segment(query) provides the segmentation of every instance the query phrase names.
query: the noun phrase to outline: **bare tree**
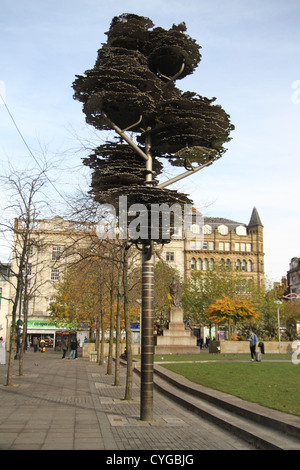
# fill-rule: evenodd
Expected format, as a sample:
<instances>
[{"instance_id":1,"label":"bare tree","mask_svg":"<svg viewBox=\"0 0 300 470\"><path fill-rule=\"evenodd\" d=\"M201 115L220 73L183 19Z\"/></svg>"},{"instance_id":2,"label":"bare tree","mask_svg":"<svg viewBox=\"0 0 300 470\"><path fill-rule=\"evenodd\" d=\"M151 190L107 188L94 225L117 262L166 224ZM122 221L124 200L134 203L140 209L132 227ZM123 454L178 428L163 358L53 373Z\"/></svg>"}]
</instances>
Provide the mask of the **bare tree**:
<instances>
[{"instance_id":1,"label":"bare tree","mask_svg":"<svg viewBox=\"0 0 300 470\"><path fill-rule=\"evenodd\" d=\"M0 176L0 182L8 197L10 202L4 209L4 214L0 225L1 229L1 233L4 237L10 231L13 235L13 245L10 276L11 288L12 294L10 300L12 305L9 350L9 358L7 372L7 386L12 385L12 372L13 362L16 355L16 342L22 338L16 336L18 332L17 325L19 328L21 323L21 303L22 293L24 293L23 301L23 305L26 305L29 293L28 288L28 278L29 268L28 255L34 241L32 235L36 220L41 212L46 206L46 199L43 190L49 181L47 175L49 168L46 162L43 167L36 169L36 168L25 171L19 172L10 168L9 174ZM23 321L23 346L25 341L25 335L26 325ZM20 368L20 376L23 372L23 367L21 363ZM27 314L27 306L25 309L25 321ZM18 307L20 314L17 320ZM13 219L15 224L10 223ZM20 358L23 360L23 353Z\"/></svg>"}]
</instances>

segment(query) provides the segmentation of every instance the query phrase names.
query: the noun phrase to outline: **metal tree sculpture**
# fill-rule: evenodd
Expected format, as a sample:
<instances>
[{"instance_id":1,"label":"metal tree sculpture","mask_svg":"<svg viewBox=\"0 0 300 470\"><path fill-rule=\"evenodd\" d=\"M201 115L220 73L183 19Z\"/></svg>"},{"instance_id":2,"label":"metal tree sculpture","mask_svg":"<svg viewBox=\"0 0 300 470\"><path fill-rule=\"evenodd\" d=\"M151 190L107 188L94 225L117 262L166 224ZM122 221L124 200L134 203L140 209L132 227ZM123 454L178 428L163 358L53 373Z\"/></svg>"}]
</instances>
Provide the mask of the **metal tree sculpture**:
<instances>
[{"instance_id":1,"label":"metal tree sculpture","mask_svg":"<svg viewBox=\"0 0 300 470\"><path fill-rule=\"evenodd\" d=\"M129 204L139 203L144 205L149 215L154 205L177 203L181 206L192 201L185 195L165 187L211 164L225 152L223 144L230 140L229 134L233 128L228 115L219 105L213 105L214 99L204 98L193 92L182 93L175 85L175 81L183 78L194 71L201 59L197 43L187 35L185 22L170 29L156 28L150 19L132 14L123 14L112 19L106 42L99 51L95 66L83 75L77 75L73 84L74 98L82 102L87 122L100 130L114 129L121 138L119 143L110 142L98 147L83 163L93 169L91 191L98 202L108 202L118 207L119 195L127 195ZM141 366L141 420L151 421L153 413L153 359L154 349L153 326L153 241L160 243L167 241L160 226L153 236L150 217L148 218L148 231L134 241L142 245L142 343ZM164 160L175 166L186 168L186 172L163 183L158 183L158 177L162 173ZM135 139L128 136L128 129L135 135Z\"/></svg>"}]
</instances>

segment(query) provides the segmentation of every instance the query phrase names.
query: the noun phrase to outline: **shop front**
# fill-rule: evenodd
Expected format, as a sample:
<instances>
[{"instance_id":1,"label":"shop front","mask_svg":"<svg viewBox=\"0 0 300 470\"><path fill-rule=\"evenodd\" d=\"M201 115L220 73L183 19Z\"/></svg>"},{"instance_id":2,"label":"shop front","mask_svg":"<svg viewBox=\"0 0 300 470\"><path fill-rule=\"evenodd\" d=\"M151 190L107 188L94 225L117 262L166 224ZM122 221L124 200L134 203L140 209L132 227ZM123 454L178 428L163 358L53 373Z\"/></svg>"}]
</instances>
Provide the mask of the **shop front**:
<instances>
[{"instance_id":1,"label":"shop front","mask_svg":"<svg viewBox=\"0 0 300 470\"><path fill-rule=\"evenodd\" d=\"M27 325L27 345L32 348L33 344L33 339L36 337L39 341L44 338L45 342L45 346L48 348L54 348L56 339L56 333L58 329L56 322L51 322L44 320L28 320Z\"/></svg>"},{"instance_id":2,"label":"shop front","mask_svg":"<svg viewBox=\"0 0 300 470\"><path fill-rule=\"evenodd\" d=\"M78 343L83 343L83 338L87 335L88 331L84 330L77 331L78 324L67 324L63 325L54 321L40 320L28 320L27 325L27 343L28 347L33 347L33 339L36 338L39 340L44 339L46 348L52 348L59 351L61 349L64 338L67 338L69 343L74 337L80 342Z\"/></svg>"}]
</instances>

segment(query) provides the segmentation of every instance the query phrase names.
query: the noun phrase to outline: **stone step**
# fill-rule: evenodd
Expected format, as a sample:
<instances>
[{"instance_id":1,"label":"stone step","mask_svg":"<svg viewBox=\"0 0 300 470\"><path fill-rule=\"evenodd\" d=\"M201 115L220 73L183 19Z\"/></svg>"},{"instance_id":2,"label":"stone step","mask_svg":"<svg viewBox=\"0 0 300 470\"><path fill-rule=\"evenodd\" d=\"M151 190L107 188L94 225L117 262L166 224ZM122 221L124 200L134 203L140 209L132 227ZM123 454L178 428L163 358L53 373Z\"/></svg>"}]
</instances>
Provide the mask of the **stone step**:
<instances>
[{"instance_id":1,"label":"stone step","mask_svg":"<svg viewBox=\"0 0 300 470\"><path fill-rule=\"evenodd\" d=\"M241 437L258 448L270 450L300 450L300 420L298 417L266 408L259 405L247 402L236 397L201 386L194 384L181 376L165 369L160 366L155 365L154 383L156 389L182 406L206 419L207 419Z\"/></svg>"}]
</instances>

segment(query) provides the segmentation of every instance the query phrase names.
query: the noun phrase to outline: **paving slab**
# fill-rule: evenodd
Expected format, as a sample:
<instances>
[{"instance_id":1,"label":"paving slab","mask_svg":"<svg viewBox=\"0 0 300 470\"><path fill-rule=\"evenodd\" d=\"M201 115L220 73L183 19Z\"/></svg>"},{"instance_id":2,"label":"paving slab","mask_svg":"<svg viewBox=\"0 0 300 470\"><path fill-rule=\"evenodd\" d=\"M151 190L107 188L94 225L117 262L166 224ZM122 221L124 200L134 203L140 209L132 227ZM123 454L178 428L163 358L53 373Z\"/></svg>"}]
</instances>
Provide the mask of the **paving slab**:
<instances>
[{"instance_id":1,"label":"paving slab","mask_svg":"<svg viewBox=\"0 0 300 470\"><path fill-rule=\"evenodd\" d=\"M18 377L18 360L14 364L13 387L5 387L7 365L0 365L0 450L89 450L122 451L151 451L246 450L255 450L253 446L178 405L158 392L154 391L154 411L153 422L140 421L140 377L133 373L133 397L131 401L124 400L126 368L121 366L121 386L114 386L114 376L107 375L106 365L99 365L84 358L62 360L60 353L49 349L44 353L30 351L25 352L24 363L24 376Z\"/></svg>"}]
</instances>

